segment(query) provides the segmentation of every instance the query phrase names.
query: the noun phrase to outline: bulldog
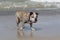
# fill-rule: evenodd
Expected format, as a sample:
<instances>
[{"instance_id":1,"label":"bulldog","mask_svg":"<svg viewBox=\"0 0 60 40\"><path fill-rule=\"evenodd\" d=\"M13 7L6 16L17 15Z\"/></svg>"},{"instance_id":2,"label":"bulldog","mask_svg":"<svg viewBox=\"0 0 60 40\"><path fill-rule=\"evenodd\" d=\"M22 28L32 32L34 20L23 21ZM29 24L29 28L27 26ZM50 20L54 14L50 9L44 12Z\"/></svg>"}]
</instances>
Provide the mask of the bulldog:
<instances>
[{"instance_id":1,"label":"bulldog","mask_svg":"<svg viewBox=\"0 0 60 40\"><path fill-rule=\"evenodd\" d=\"M25 29L24 28L24 24L26 23L29 23L30 25L31 30L35 30L36 29L32 28L32 24L37 22L38 14L39 13L34 12L30 12L22 11L18 10L17 12L16 10L16 23L19 31L19 29ZM20 28L19 27L19 23L23 24L22 25L21 27L20 25Z\"/></svg>"}]
</instances>

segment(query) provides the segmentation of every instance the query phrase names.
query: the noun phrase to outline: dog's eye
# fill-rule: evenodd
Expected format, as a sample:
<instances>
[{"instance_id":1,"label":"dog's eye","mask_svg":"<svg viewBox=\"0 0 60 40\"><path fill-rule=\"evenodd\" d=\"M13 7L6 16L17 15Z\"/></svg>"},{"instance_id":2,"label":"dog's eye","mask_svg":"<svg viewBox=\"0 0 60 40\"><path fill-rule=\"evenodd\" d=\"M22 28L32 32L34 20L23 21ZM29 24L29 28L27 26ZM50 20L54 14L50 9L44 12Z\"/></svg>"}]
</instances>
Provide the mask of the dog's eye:
<instances>
[{"instance_id":1,"label":"dog's eye","mask_svg":"<svg viewBox=\"0 0 60 40\"><path fill-rule=\"evenodd\" d=\"M34 16L31 17L34 18Z\"/></svg>"}]
</instances>

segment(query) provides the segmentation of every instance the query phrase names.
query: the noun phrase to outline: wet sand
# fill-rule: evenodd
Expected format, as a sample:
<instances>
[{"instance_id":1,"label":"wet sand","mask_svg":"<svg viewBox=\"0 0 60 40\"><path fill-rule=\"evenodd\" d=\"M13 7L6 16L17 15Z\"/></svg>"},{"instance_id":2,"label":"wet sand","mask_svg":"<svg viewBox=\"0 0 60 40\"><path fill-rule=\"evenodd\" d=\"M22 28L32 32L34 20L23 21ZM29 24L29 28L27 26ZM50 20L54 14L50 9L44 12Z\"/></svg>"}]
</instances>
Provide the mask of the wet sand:
<instances>
[{"instance_id":1,"label":"wet sand","mask_svg":"<svg viewBox=\"0 0 60 40\"><path fill-rule=\"evenodd\" d=\"M40 15L39 13L38 22L34 24L33 24L33 27L36 28L36 31L34 31L33 32L30 30L30 28L29 28L29 24L27 24L25 25L25 29L23 31L18 31L18 30L16 30L16 22L15 22L15 15L2 15L2 16L0 16L0 40L60 40L60 14L59 14L59 11L55 12L55 11L51 11L51 14L48 14L49 13L49 11L43 12L42 10L41 13L43 13L43 14ZM45 15L47 13L47 15ZM54 14L52 15L52 14ZM12 12L11 12L12 13ZM45 14L44 13L45 13Z\"/></svg>"}]
</instances>

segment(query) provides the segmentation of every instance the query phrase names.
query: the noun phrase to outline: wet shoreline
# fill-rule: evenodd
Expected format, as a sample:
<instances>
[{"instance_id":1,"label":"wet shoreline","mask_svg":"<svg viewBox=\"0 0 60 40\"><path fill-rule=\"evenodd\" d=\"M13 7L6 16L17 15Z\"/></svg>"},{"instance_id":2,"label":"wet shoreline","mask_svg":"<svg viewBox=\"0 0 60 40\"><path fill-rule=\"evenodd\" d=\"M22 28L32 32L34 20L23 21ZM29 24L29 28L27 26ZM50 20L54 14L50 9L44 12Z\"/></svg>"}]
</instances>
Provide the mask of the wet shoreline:
<instances>
[{"instance_id":1,"label":"wet shoreline","mask_svg":"<svg viewBox=\"0 0 60 40\"><path fill-rule=\"evenodd\" d=\"M33 32L30 29L29 27L29 24L26 24L25 27L24 31L18 31L18 30L16 30L15 10L14 12L11 11L10 12L8 11L8 12L7 11L6 12L3 11L1 12L0 13L3 13L3 15L0 16L0 40L60 40L60 11L58 10L56 12L55 11L39 11L40 14L38 18L38 22L34 24L33 25L34 28L36 28L37 30ZM6 14L8 14L8 12L9 12L9 15L6 15ZM10 13L12 13L10 14ZM12 15L12 14L14 14ZM51 13L51 14L50 14ZM4 14L5 14L5 15Z\"/></svg>"}]
</instances>

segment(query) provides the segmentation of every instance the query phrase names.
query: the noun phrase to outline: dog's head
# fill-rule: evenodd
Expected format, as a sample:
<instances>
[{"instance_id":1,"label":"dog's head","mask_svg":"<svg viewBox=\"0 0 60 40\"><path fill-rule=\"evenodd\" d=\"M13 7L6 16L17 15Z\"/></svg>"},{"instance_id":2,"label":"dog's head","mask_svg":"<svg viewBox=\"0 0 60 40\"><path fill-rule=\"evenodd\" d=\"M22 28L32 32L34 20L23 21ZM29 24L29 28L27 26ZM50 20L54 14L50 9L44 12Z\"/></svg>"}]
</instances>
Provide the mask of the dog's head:
<instances>
[{"instance_id":1,"label":"dog's head","mask_svg":"<svg viewBox=\"0 0 60 40\"><path fill-rule=\"evenodd\" d=\"M36 23L37 22L38 14L39 13L34 12L30 12L30 22Z\"/></svg>"}]
</instances>

